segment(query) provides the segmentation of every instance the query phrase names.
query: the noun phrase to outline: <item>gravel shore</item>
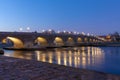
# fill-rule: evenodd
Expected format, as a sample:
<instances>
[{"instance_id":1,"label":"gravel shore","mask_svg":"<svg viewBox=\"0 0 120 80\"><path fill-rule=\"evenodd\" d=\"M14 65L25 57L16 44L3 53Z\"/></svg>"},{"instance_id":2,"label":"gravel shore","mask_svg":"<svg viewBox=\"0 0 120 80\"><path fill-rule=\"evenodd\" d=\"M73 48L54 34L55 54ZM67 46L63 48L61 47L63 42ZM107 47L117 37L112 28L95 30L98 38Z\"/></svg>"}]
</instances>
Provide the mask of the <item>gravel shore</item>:
<instances>
[{"instance_id":1,"label":"gravel shore","mask_svg":"<svg viewBox=\"0 0 120 80\"><path fill-rule=\"evenodd\" d=\"M0 80L120 80L120 75L107 74L100 72L92 71L83 69L79 69L70 67L63 66L61 65L53 64L42 62L35 61L33 60L29 60L13 58L10 57L0 56Z\"/></svg>"}]
</instances>

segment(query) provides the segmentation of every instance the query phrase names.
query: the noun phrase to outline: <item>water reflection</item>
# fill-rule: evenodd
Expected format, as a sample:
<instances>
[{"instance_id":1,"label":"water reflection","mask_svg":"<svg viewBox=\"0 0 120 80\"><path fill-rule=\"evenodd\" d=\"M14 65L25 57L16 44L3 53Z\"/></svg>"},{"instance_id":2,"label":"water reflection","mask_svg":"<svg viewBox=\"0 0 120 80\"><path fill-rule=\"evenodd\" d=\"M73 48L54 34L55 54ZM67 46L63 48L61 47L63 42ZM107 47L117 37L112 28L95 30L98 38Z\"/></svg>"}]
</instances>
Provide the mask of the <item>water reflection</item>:
<instances>
[{"instance_id":1,"label":"water reflection","mask_svg":"<svg viewBox=\"0 0 120 80\"><path fill-rule=\"evenodd\" d=\"M93 66L97 66L102 65L102 64L104 61L104 52L101 48L95 47L77 47L73 48L57 48L52 50L40 51L13 51L9 52L11 51L6 51L5 56L10 56L20 58L28 59L32 59L45 62L54 63L61 65L70 66L71 66L79 68L89 68Z\"/></svg>"},{"instance_id":2,"label":"water reflection","mask_svg":"<svg viewBox=\"0 0 120 80\"><path fill-rule=\"evenodd\" d=\"M19 58L30 59L34 59L34 55L32 54L30 54L32 53L28 51L24 52L26 51L5 51L5 54L3 55L8 56Z\"/></svg>"},{"instance_id":3,"label":"water reflection","mask_svg":"<svg viewBox=\"0 0 120 80\"><path fill-rule=\"evenodd\" d=\"M115 74L120 74L120 67L119 69L120 63L120 47L99 47L101 48L97 47L76 47L72 48L70 47L68 48L61 48L49 49L45 51L17 51L5 50L5 54L3 55L8 56L19 58L30 59L31 59L39 61L53 63L61 65L70 66L79 68L83 68L93 70L104 72Z\"/></svg>"}]
</instances>

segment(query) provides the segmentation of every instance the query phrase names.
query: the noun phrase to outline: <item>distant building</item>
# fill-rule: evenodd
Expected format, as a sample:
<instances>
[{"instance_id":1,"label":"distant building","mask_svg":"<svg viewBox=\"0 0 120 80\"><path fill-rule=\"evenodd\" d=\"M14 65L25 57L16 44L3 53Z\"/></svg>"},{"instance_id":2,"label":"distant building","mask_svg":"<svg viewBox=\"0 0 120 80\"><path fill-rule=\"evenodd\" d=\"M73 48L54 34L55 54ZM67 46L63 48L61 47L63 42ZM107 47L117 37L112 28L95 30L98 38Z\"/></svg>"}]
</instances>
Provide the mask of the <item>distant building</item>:
<instances>
[{"instance_id":1,"label":"distant building","mask_svg":"<svg viewBox=\"0 0 120 80\"><path fill-rule=\"evenodd\" d=\"M118 32L115 32L115 33L107 35L106 38L107 41L114 42L120 42L120 36Z\"/></svg>"},{"instance_id":2,"label":"distant building","mask_svg":"<svg viewBox=\"0 0 120 80\"><path fill-rule=\"evenodd\" d=\"M118 32L114 32L116 33L111 34L112 41L119 42L120 42L120 36Z\"/></svg>"},{"instance_id":3,"label":"distant building","mask_svg":"<svg viewBox=\"0 0 120 80\"><path fill-rule=\"evenodd\" d=\"M120 42L120 36L116 31L115 33L102 36L98 36L101 38L102 38L107 42Z\"/></svg>"}]
</instances>

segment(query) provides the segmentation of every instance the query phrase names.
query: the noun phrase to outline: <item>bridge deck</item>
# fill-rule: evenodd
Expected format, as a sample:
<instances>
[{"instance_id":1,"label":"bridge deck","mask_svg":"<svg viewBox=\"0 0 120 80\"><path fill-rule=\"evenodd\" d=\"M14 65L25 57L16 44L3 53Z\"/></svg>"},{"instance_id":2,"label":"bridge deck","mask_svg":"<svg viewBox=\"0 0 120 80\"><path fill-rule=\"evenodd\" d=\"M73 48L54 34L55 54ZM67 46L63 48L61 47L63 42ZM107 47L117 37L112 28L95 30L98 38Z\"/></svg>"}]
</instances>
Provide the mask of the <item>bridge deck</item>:
<instances>
[{"instance_id":1,"label":"bridge deck","mask_svg":"<svg viewBox=\"0 0 120 80\"><path fill-rule=\"evenodd\" d=\"M3 56L0 56L0 80L120 80L120 76L109 74L107 74L99 72L92 71L81 69L77 69L69 67L61 66L55 64L51 64L42 62L40 62L32 60L28 60L12 58Z\"/></svg>"}]
</instances>

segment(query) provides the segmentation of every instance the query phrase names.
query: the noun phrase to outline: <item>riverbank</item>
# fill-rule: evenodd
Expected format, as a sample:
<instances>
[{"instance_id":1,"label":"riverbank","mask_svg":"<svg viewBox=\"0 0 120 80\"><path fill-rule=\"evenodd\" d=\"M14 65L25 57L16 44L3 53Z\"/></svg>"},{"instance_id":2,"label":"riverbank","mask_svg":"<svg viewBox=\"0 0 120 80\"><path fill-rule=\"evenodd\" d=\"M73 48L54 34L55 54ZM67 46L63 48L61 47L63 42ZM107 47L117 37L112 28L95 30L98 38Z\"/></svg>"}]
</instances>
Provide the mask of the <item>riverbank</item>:
<instances>
[{"instance_id":1,"label":"riverbank","mask_svg":"<svg viewBox=\"0 0 120 80\"><path fill-rule=\"evenodd\" d=\"M79 69L70 67L62 66L54 64L47 63L43 62L39 62L34 60L29 60L13 58L10 57L0 56L0 80L120 80L120 76L119 75L107 74L100 72L92 71L83 69Z\"/></svg>"}]
</instances>

